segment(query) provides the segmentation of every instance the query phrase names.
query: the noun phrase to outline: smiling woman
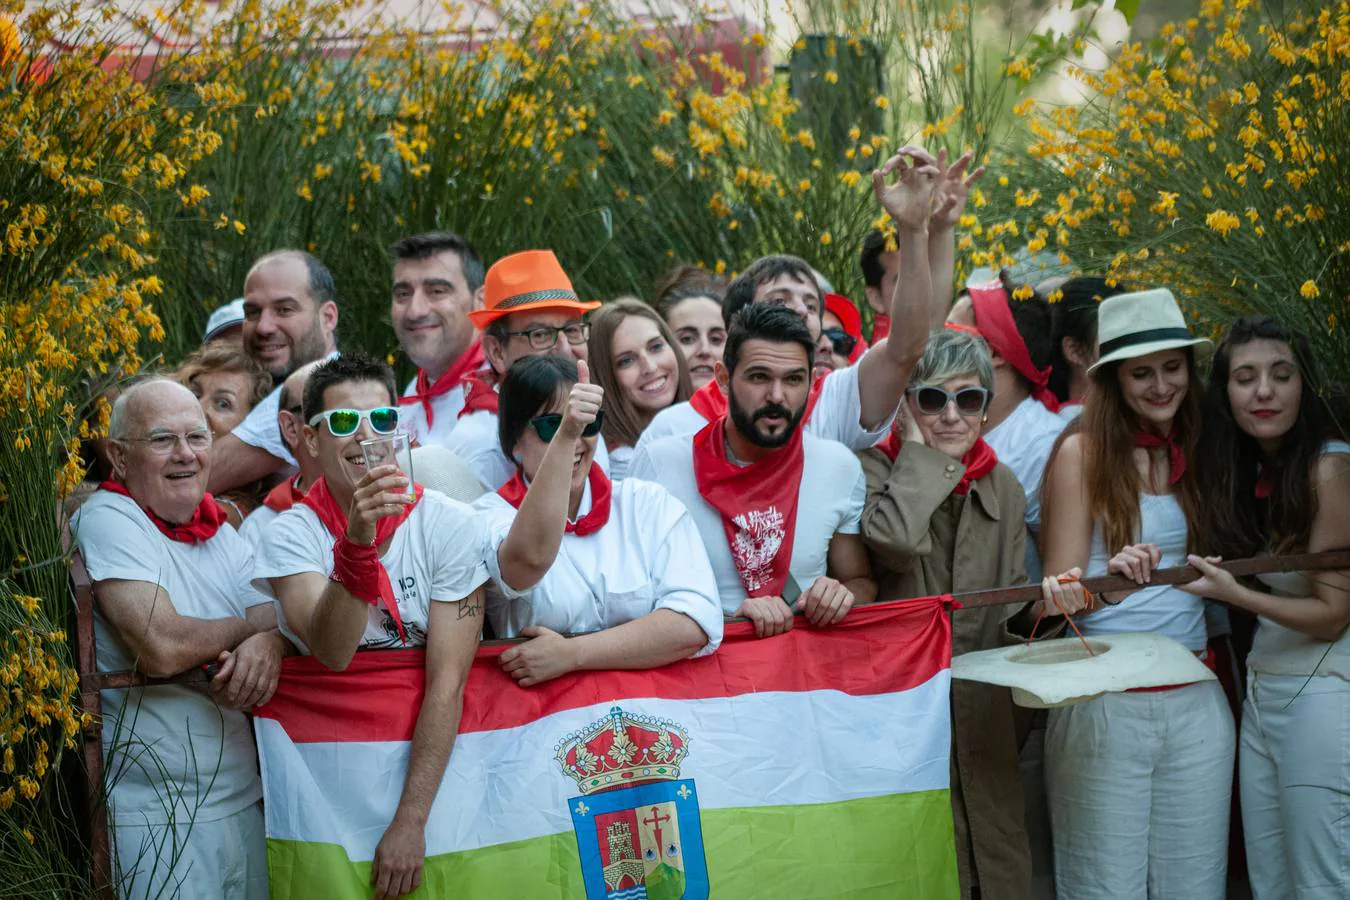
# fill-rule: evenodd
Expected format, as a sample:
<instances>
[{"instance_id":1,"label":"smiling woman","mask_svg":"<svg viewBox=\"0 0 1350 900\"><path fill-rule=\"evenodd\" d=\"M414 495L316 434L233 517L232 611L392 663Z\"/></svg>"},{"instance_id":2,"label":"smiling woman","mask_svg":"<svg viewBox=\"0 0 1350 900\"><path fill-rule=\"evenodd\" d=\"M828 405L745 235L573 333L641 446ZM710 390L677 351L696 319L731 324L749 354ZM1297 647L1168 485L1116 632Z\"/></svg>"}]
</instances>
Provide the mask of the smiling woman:
<instances>
[{"instance_id":1,"label":"smiling woman","mask_svg":"<svg viewBox=\"0 0 1350 900\"><path fill-rule=\"evenodd\" d=\"M250 410L270 392L272 386L269 374L237 344L212 343L196 351L186 358L174 374L174 379L189 389L199 400L213 437L219 438L227 434L244 419Z\"/></svg>"}]
</instances>

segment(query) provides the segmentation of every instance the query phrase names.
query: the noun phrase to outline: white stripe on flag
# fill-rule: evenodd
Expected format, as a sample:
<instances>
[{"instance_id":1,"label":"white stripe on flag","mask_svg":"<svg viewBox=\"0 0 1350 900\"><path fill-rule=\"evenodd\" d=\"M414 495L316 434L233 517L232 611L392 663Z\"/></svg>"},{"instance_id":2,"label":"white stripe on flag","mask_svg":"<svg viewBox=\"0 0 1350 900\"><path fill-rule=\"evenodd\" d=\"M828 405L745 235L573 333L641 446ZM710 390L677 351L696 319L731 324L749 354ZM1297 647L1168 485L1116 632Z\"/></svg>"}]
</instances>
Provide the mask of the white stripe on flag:
<instances>
[{"instance_id":1,"label":"white stripe on flag","mask_svg":"<svg viewBox=\"0 0 1350 900\"><path fill-rule=\"evenodd\" d=\"M854 696L834 691L771 692L695 700L627 699L616 701L626 712L669 719L686 729L691 739L680 777L696 779L702 809L825 803L878 795L945 789L949 786L949 671L945 669L919 687L891 694ZM606 717L610 703L551 714L521 727L461 735L431 813L426 835L428 856L571 831L567 800L581 793L553 759L557 741ZM259 717L256 724L263 765L267 835L272 838L339 844L352 860L370 860L401 796L409 742L348 742L292 744L277 721Z\"/></svg>"}]
</instances>

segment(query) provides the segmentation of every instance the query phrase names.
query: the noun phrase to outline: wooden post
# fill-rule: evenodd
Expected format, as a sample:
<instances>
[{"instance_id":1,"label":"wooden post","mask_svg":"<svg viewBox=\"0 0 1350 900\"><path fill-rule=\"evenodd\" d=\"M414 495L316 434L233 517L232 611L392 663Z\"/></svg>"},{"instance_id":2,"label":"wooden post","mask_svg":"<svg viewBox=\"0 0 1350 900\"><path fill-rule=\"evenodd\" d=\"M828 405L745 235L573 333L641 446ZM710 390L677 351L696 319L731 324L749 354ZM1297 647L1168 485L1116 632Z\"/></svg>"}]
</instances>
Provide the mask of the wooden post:
<instances>
[{"instance_id":1,"label":"wooden post","mask_svg":"<svg viewBox=\"0 0 1350 900\"><path fill-rule=\"evenodd\" d=\"M91 871L91 887L98 900L115 900L112 882L111 850L103 781L101 686L98 682L92 586L81 557L77 551L72 555L71 574L76 606L77 666L80 681L80 700L82 711L90 715L90 722L83 727L83 753L88 781L86 799L90 833Z\"/></svg>"}]
</instances>

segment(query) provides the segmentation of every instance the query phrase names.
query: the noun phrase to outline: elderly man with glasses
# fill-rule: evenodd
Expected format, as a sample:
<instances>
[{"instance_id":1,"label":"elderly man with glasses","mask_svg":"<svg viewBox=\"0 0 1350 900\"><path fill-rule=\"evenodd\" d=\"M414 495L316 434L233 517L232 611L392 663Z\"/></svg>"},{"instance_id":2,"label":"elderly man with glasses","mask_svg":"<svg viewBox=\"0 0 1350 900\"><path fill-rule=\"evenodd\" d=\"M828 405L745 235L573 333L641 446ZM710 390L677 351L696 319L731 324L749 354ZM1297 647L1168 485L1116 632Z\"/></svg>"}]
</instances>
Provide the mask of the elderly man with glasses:
<instances>
[{"instance_id":1,"label":"elderly man with glasses","mask_svg":"<svg viewBox=\"0 0 1350 900\"><path fill-rule=\"evenodd\" d=\"M344 670L361 648L426 646L426 687L413 736L407 778L396 807L390 797L390 821L375 851L372 875L376 898L393 898L419 886L425 850L424 830L457 734L465 682L480 639L489 534L486 522L468 506L414 483L395 465L367 467L362 442L398 431L399 417L392 371L382 363L354 353L321 364L308 376L303 393L304 438L322 473L302 499L264 527L254 577L258 588L273 591L281 603L282 627L329 669Z\"/></svg>"},{"instance_id":2,"label":"elderly man with glasses","mask_svg":"<svg viewBox=\"0 0 1350 900\"><path fill-rule=\"evenodd\" d=\"M482 347L490 367L468 381L464 404L453 431L444 439L444 445L466 463L488 490L498 490L517 473L517 465L500 449L497 384L515 361L529 356L552 355L576 361L586 360L589 326L581 317L602 304L580 300L553 252L535 250L512 254L497 261L486 273L482 308L467 313L474 325L484 329ZM602 437L597 443L595 463L608 473L608 453Z\"/></svg>"},{"instance_id":3,"label":"elderly man with glasses","mask_svg":"<svg viewBox=\"0 0 1350 900\"><path fill-rule=\"evenodd\" d=\"M103 691L105 771L109 773L108 801L119 897L182 896L209 898L266 898L266 854L255 750L244 710L267 702L274 691L287 644L278 631L274 604L248 583L253 561L250 545L225 524L225 514L205 490L210 470L212 436L199 403L189 390L166 379L154 379L131 386L113 405L110 433L114 480L103 483L72 521L72 531L93 583L97 656L101 671L136 669L149 676L170 676L206 664L218 664L209 693L181 684Z\"/></svg>"}]
</instances>

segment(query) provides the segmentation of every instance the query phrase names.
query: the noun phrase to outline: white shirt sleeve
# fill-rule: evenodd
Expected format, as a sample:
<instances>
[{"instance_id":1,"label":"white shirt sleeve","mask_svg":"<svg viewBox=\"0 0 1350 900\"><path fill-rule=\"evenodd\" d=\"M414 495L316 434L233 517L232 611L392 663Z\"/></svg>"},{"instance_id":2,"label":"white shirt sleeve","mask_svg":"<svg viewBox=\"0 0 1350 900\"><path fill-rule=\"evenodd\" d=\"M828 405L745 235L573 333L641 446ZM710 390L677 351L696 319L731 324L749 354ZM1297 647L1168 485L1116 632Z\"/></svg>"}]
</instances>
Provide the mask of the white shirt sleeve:
<instances>
[{"instance_id":1,"label":"white shirt sleeve","mask_svg":"<svg viewBox=\"0 0 1350 900\"><path fill-rule=\"evenodd\" d=\"M308 507L295 506L279 515L264 527L255 557L252 578L254 587L269 595L273 595L267 579L286 577L305 572L314 572L326 576L330 574L333 566L332 549L333 541L322 524Z\"/></svg>"},{"instance_id":2,"label":"white shirt sleeve","mask_svg":"<svg viewBox=\"0 0 1350 900\"><path fill-rule=\"evenodd\" d=\"M236 564L232 574L235 580L235 593L244 608L273 603L273 598L257 589L252 582L252 574L255 567L255 553L251 543L228 526L223 526L216 539L225 540L232 559Z\"/></svg>"},{"instance_id":3,"label":"white shirt sleeve","mask_svg":"<svg viewBox=\"0 0 1350 900\"><path fill-rule=\"evenodd\" d=\"M655 609L669 609L689 616L705 633L708 642L695 656L709 655L719 647L723 636L723 614L715 577L700 534L691 516L678 499L661 488L664 508L657 520L663 522L665 535L658 547L650 568L655 594Z\"/></svg>"},{"instance_id":4,"label":"white shirt sleeve","mask_svg":"<svg viewBox=\"0 0 1350 900\"><path fill-rule=\"evenodd\" d=\"M641 439L640 439L629 462L626 477L635 479L658 482L657 474L649 451L650 441L645 447Z\"/></svg>"},{"instance_id":5,"label":"white shirt sleeve","mask_svg":"<svg viewBox=\"0 0 1350 900\"><path fill-rule=\"evenodd\" d=\"M434 602L459 602L490 578L486 558L491 551L491 535L487 520L468 505L430 492L421 501L427 504L428 517L423 527L428 543L426 551L435 562L431 577L430 599Z\"/></svg>"},{"instance_id":6,"label":"white shirt sleeve","mask_svg":"<svg viewBox=\"0 0 1350 900\"><path fill-rule=\"evenodd\" d=\"M876 429L867 430L861 424L861 386L859 378L860 361L846 368L834 370L825 376L814 408L805 426L806 430L818 437L839 442L853 450L863 450L871 447L887 436L895 416L894 410Z\"/></svg>"},{"instance_id":7,"label":"white shirt sleeve","mask_svg":"<svg viewBox=\"0 0 1350 900\"><path fill-rule=\"evenodd\" d=\"M842 522L836 533L851 534L860 534L860 521L865 505L867 493L866 478L859 462L856 457L851 457L852 467L855 471L854 483L849 495ZM798 509L798 515L802 515L802 510Z\"/></svg>"},{"instance_id":8,"label":"white shirt sleeve","mask_svg":"<svg viewBox=\"0 0 1350 900\"><path fill-rule=\"evenodd\" d=\"M292 466L297 466L296 460L282 440L278 423L278 415L281 390L279 386L252 408L245 419L231 433L244 443L263 450Z\"/></svg>"},{"instance_id":9,"label":"white shirt sleeve","mask_svg":"<svg viewBox=\"0 0 1350 900\"><path fill-rule=\"evenodd\" d=\"M156 533L153 524L134 505L134 500L126 503L104 502L97 493L80 509L72 530L91 581L117 580L136 581L162 584L167 563L161 542L152 539Z\"/></svg>"}]
</instances>

